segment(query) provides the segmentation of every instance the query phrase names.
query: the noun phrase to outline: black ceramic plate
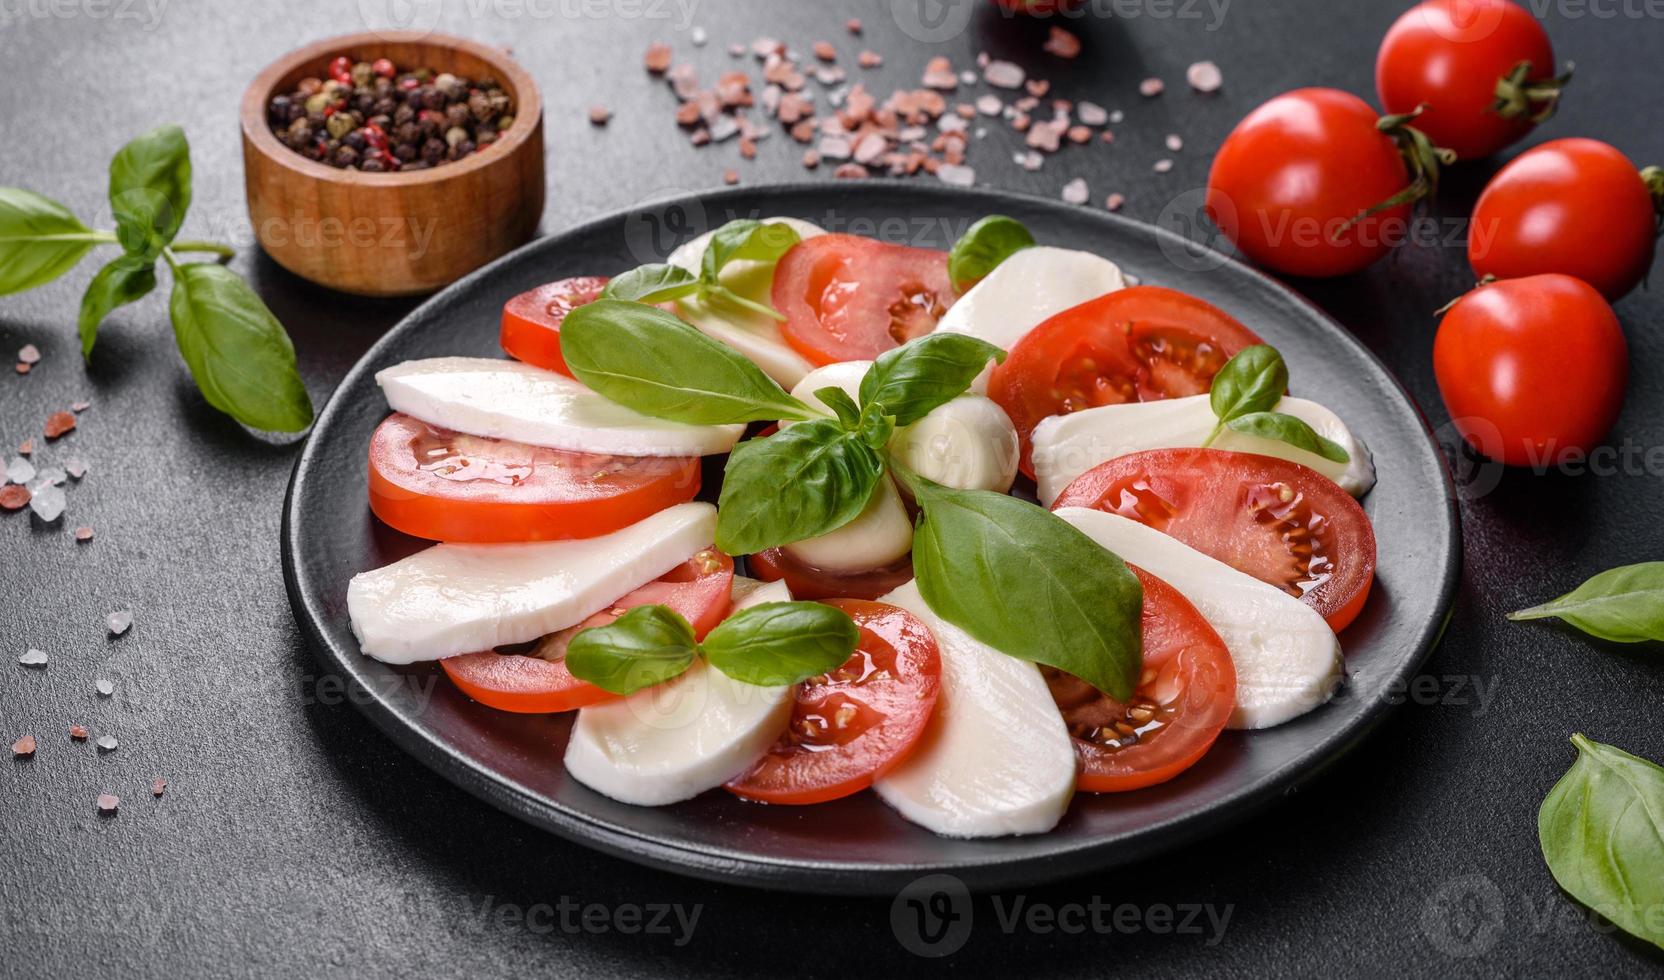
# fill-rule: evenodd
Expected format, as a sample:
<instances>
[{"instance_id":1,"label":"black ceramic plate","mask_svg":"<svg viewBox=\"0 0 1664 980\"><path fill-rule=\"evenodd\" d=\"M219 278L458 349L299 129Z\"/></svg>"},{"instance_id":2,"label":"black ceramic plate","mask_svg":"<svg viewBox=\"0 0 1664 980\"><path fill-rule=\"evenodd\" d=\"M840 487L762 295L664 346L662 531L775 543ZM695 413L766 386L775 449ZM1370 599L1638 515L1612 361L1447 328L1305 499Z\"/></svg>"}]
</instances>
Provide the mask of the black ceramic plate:
<instances>
[{"instance_id":1,"label":"black ceramic plate","mask_svg":"<svg viewBox=\"0 0 1664 980\"><path fill-rule=\"evenodd\" d=\"M422 305L364 356L323 411L298 461L285 506L282 555L293 611L327 667L370 692L361 705L383 731L442 775L494 805L568 838L629 859L717 880L796 890L843 893L891 893L921 874L948 871L977 889L1027 885L1137 859L1224 827L1283 795L1355 745L1384 713L1438 638L1450 608L1459 566L1457 519L1442 459L1417 409L1380 363L1347 332L1289 290L1258 273L1156 228L1080 207L1006 194L877 181L734 190L653 204L536 241L468 277ZM677 243L735 217L798 216L832 230L945 249L970 222L991 212L1017 216L1045 243L1095 251L1143 280L1192 292L1226 309L1286 354L1298 393L1335 409L1373 451L1381 480L1365 501L1379 544L1377 582L1365 611L1344 634L1348 683L1334 702L1280 727L1257 733L1227 733L1201 763L1168 784L1129 794L1079 797L1053 833L1030 837L966 841L939 838L902 820L870 793L810 808L745 804L718 790L674 807L651 809L618 804L567 778L561 763L571 717L510 715L475 704L457 692L434 664L395 669L362 656L349 626L344 597L353 574L392 562L424 545L376 523L366 506L366 445L387 408L373 381L375 371L406 359L445 355L498 355L498 313L505 299L545 281L573 275L616 272L662 257Z\"/></svg>"}]
</instances>

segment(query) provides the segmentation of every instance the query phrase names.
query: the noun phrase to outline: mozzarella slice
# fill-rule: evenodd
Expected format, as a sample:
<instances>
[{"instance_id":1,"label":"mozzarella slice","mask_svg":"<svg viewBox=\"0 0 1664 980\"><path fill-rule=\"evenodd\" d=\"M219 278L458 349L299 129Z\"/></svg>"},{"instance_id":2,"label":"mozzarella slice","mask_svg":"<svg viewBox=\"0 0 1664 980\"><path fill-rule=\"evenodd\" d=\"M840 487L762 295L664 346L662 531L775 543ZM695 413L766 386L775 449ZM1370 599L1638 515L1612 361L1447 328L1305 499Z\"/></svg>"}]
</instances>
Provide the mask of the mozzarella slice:
<instances>
[{"instance_id":1,"label":"mozzarella slice","mask_svg":"<svg viewBox=\"0 0 1664 980\"><path fill-rule=\"evenodd\" d=\"M794 703L793 686L755 686L732 679L699 658L685 673L666 683L643 689L622 699L582 708L573 727L564 761L568 773L587 786L616 800L651 807L682 801L719 786L753 766L776 741L789 723ZM762 603L791 600L790 592L783 583L750 586L736 603L735 610ZM741 592L741 579L735 579L735 593Z\"/></svg>"},{"instance_id":2,"label":"mozzarella slice","mask_svg":"<svg viewBox=\"0 0 1664 980\"><path fill-rule=\"evenodd\" d=\"M942 666L940 690L935 712L918 745L904 762L874 784L878 795L907 819L941 835L955 837L984 837L1047 832L1060 820L1074 793L1077 763L1072 742L1041 673L1033 663L1005 655L939 618L931 611L912 581L879 600L907 609L929 626L937 641Z\"/></svg>"},{"instance_id":3,"label":"mozzarella slice","mask_svg":"<svg viewBox=\"0 0 1664 980\"><path fill-rule=\"evenodd\" d=\"M939 322L935 330L965 333L1009 350L1033 328L1058 313L1127 285L1117 264L1088 252L1045 246L1033 246L1011 255L953 304ZM972 388L979 393L986 391L986 370Z\"/></svg>"},{"instance_id":4,"label":"mozzarella slice","mask_svg":"<svg viewBox=\"0 0 1664 980\"><path fill-rule=\"evenodd\" d=\"M827 571L843 573L861 572L893 564L909 553L913 539L913 524L892 480L884 475L865 509L854 520L824 535L786 545L785 550L800 561Z\"/></svg>"},{"instance_id":5,"label":"mozzarella slice","mask_svg":"<svg viewBox=\"0 0 1664 980\"><path fill-rule=\"evenodd\" d=\"M708 335L738 350L783 387L790 389L814 366L785 342L776 320L763 314L721 301L708 302L690 297L676 302L678 315L686 322ZM746 299L772 306L771 293L775 264L741 260L728 263L719 275L721 283ZM678 247L668 258L667 262L697 274L712 233L706 233ZM809 222L786 216L761 220L788 224L804 239L826 233L823 229Z\"/></svg>"},{"instance_id":6,"label":"mozzarella slice","mask_svg":"<svg viewBox=\"0 0 1664 980\"><path fill-rule=\"evenodd\" d=\"M743 425L699 426L649 417L617 404L564 375L507 359L445 357L410 361L380 371L375 377L392 408L430 424L469 434L576 452L633 456L702 456L729 452L743 434Z\"/></svg>"},{"instance_id":7,"label":"mozzarella slice","mask_svg":"<svg viewBox=\"0 0 1664 980\"><path fill-rule=\"evenodd\" d=\"M813 393L831 386L841 389L859 404L859 386L873 362L864 360L835 363L816 368L804 376L790 391L792 396L831 417L836 414ZM781 429L796 423L790 420L780 421Z\"/></svg>"},{"instance_id":8,"label":"mozzarella slice","mask_svg":"<svg viewBox=\"0 0 1664 980\"><path fill-rule=\"evenodd\" d=\"M964 394L935 409L918 421L897 431L888 445L906 467L934 482L954 488L1005 491L1012 485L1018 468L1019 438L1008 416L997 404L982 395Z\"/></svg>"},{"instance_id":9,"label":"mozzarella slice","mask_svg":"<svg viewBox=\"0 0 1664 980\"><path fill-rule=\"evenodd\" d=\"M1104 462L1132 452L1154 449L1199 447L1218 423L1207 394L1156 401L1102 406L1042 420L1033 432L1033 458L1040 502L1048 507L1071 482L1083 473ZM1211 445L1215 448L1271 456L1299 463L1329 477L1353 496L1363 496L1376 482L1371 456L1362 441L1354 436L1336 414L1314 401L1284 396L1274 409L1307 422L1318 434L1339 443L1351 459L1341 464L1285 443L1224 429Z\"/></svg>"},{"instance_id":10,"label":"mozzarella slice","mask_svg":"<svg viewBox=\"0 0 1664 980\"><path fill-rule=\"evenodd\" d=\"M1343 674L1341 646L1321 615L1300 600L1212 558L1155 529L1117 515L1073 507L1059 509L1056 514L1117 555L1177 588L1216 630L1230 652L1237 676L1237 705L1228 724L1230 728L1253 729L1276 726L1329 701Z\"/></svg>"},{"instance_id":11,"label":"mozzarella slice","mask_svg":"<svg viewBox=\"0 0 1664 980\"><path fill-rule=\"evenodd\" d=\"M355 575L348 586L347 605L352 626L364 653L383 662L398 664L437 659L529 641L577 624L615 600L666 573L713 543L717 509L708 503L683 503L669 508L618 531L595 538L519 544L439 544L383 568Z\"/></svg>"}]
</instances>

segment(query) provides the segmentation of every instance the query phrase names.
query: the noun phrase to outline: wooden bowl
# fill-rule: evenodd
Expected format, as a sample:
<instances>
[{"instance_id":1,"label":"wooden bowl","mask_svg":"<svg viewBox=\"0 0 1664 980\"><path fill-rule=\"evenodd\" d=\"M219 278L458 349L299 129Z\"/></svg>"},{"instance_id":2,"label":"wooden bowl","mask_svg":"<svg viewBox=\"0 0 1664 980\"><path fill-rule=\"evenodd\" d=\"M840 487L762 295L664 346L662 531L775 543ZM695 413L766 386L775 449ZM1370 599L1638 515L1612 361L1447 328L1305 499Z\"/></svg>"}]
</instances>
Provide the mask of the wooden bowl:
<instances>
[{"instance_id":1,"label":"wooden bowl","mask_svg":"<svg viewBox=\"0 0 1664 980\"><path fill-rule=\"evenodd\" d=\"M240 105L247 202L255 233L265 251L282 266L311 281L357 295L398 296L431 292L528 241L539 223L545 197L541 99L532 78L500 50L459 38L420 32L359 33L323 40L289 53L260 73L249 86ZM339 169L306 158L280 142L269 126L267 108L273 95L290 92L304 76L326 77L329 60L342 54L355 61L387 57L402 70L424 67L472 78L495 78L514 100L515 120L493 145L460 161L412 172L372 173Z\"/></svg>"}]
</instances>

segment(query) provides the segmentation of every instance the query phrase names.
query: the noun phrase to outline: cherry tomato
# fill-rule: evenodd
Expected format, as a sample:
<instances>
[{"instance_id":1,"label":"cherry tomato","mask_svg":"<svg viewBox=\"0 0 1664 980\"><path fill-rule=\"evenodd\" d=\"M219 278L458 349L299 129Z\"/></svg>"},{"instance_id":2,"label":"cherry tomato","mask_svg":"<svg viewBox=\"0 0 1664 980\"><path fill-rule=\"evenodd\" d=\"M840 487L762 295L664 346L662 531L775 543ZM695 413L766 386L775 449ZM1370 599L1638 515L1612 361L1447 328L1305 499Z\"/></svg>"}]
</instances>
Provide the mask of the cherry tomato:
<instances>
[{"instance_id":1,"label":"cherry tomato","mask_svg":"<svg viewBox=\"0 0 1664 980\"><path fill-rule=\"evenodd\" d=\"M781 326L784 337L792 347L815 365L872 358L913 338L929 333L956 298L947 270L947 252L894 245L855 235L829 234L803 240L786 253L776 267L771 293L774 308L787 318Z\"/></svg>"},{"instance_id":2,"label":"cherry tomato","mask_svg":"<svg viewBox=\"0 0 1664 980\"><path fill-rule=\"evenodd\" d=\"M576 453L456 433L395 413L377 427L369 448L369 492L371 509L381 521L405 533L432 540L477 543L536 541L593 537L621 529L670 506L693 499L701 485L701 461L697 458L626 457Z\"/></svg>"},{"instance_id":3,"label":"cherry tomato","mask_svg":"<svg viewBox=\"0 0 1664 980\"><path fill-rule=\"evenodd\" d=\"M1144 673L1131 701L1121 703L1074 676L1050 667L1041 668L1070 733L1081 765L1077 788L1087 792L1121 792L1166 782L1197 762L1208 751L1228 721L1235 704L1236 676L1226 645L1198 611L1175 588L1137 567L1132 568L1143 586L1142 631Z\"/></svg>"},{"instance_id":4,"label":"cherry tomato","mask_svg":"<svg viewBox=\"0 0 1664 980\"><path fill-rule=\"evenodd\" d=\"M631 607L664 604L687 619L700 639L729 612L734 565L729 557L713 549L698 553L671 572L633 592L575 626L543 637L524 653L485 651L443 659L439 663L453 682L471 698L490 707L514 713L546 713L572 710L620 697L573 676L565 664L565 655L572 638L581 630L610 624Z\"/></svg>"},{"instance_id":5,"label":"cherry tomato","mask_svg":"<svg viewBox=\"0 0 1664 980\"><path fill-rule=\"evenodd\" d=\"M1569 138L1549 142L1525 151L1496 173L1477 201L1469 231L1468 257L1476 276L1512 279L1555 271L1584 280L1614 302L1644 280L1654 256L1659 204L1664 198L1664 173L1654 168L1639 172L1625 155L1606 143L1586 138Z\"/></svg>"},{"instance_id":6,"label":"cherry tomato","mask_svg":"<svg viewBox=\"0 0 1664 980\"><path fill-rule=\"evenodd\" d=\"M1187 294L1157 286L1137 286L1110 293L1062 312L1041 323L1015 345L1004 362L992 370L988 395L1008 413L1021 439L1021 469L1031 476L1032 430L1043 418L1109 404L1149 401L1208 392L1213 375L1238 351L1263 341L1224 311Z\"/></svg>"},{"instance_id":7,"label":"cherry tomato","mask_svg":"<svg viewBox=\"0 0 1664 980\"><path fill-rule=\"evenodd\" d=\"M1515 466L1546 466L1580 458L1609 431L1621 408L1628 368L1627 346L1615 313L1596 290L1581 280L1556 273L1504 280L1476 288L1451 307L1439 325L1433 349L1434 370L1441 395L1456 428L1475 449L1492 460Z\"/></svg>"},{"instance_id":8,"label":"cherry tomato","mask_svg":"<svg viewBox=\"0 0 1664 980\"><path fill-rule=\"evenodd\" d=\"M757 578L769 582L784 580L795 598L812 601L843 597L872 600L887 594L914 578L910 556L883 568L851 573L830 571L803 562L781 547L750 555L747 561L750 573Z\"/></svg>"},{"instance_id":9,"label":"cherry tomato","mask_svg":"<svg viewBox=\"0 0 1664 980\"><path fill-rule=\"evenodd\" d=\"M1554 78L1555 60L1547 32L1532 14L1511 0L1426 0L1401 15L1382 40L1376 63L1376 86L1383 107L1387 113L1406 113L1427 106L1414 124L1438 145L1453 150L1460 159L1482 158L1520 140L1554 109L1561 83ZM1509 98L1499 106L1499 82Z\"/></svg>"},{"instance_id":10,"label":"cherry tomato","mask_svg":"<svg viewBox=\"0 0 1664 980\"><path fill-rule=\"evenodd\" d=\"M501 347L512 357L523 362L571 376L562 356L559 341L560 326L571 310L595 300L609 281L609 277L581 276L552 282L515 296L506 303L503 309L500 334Z\"/></svg>"},{"instance_id":11,"label":"cherry tomato","mask_svg":"<svg viewBox=\"0 0 1664 980\"><path fill-rule=\"evenodd\" d=\"M1070 483L1053 507L1085 507L1120 515L1153 527L1226 564L1303 600L1319 612L1337 633L1361 612L1372 586L1376 562L1376 544L1371 522L1359 503L1328 478L1302 465L1273 457L1211 449L1186 448L1140 451L1101 464Z\"/></svg>"},{"instance_id":12,"label":"cherry tomato","mask_svg":"<svg viewBox=\"0 0 1664 980\"><path fill-rule=\"evenodd\" d=\"M755 767L725 784L728 790L743 798L774 804L812 804L845 797L866 788L905 759L924 732L936 705L941 667L937 645L929 629L907 611L891 605L863 600L835 599L827 603L848 613L861 630L857 650L840 668L800 684L788 730Z\"/></svg>"},{"instance_id":13,"label":"cherry tomato","mask_svg":"<svg viewBox=\"0 0 1664 980\"><path fill-rule=\"evenodd\" d=\"M1413 182L1395 134L1378 129L1378 114L1359 97L1331 88L1304 88L1281 95L1256 108L1228 135L1213 161L1208 180L1205 207L1210 218L1247 257L1257 263L1290 275L1324 277L1356 272L1382 257L1408 232L1409 201L1362 218L1358 217L1410 188ZM1408 131L1402 124L1393 130L1402 135Z\"/></svg>"}]
</instances>

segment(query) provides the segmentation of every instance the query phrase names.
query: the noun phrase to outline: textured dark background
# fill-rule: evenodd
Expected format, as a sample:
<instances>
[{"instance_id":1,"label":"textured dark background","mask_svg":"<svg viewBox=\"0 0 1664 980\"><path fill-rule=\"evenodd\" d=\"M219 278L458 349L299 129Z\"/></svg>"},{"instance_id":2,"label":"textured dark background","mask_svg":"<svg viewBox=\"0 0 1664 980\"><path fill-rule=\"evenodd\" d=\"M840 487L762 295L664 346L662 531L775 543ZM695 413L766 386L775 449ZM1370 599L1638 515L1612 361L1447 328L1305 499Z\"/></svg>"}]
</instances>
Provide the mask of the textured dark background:
<instances>
[{"instance_id":1,"label":"textured dark background","mask_svg":"<svg viewBox=\"0 0 1664 980\"><path fill-rule=\"evenodd\" d=\"M416 971L615 976L752 972L907 972L927 965L1077 975L1368 972L1639 973L1664 961L1656 951L1611 935L1557 891L1536 850L1535 809L1572 758L1573 730L1664 760L1664 674L1655 650L1604 648L1552 627L1508 625L1503 612L1561 592L1608 565L1659 557L1659 469L1644 454L1664 444L1664 300L1639 292L1618 306L1631 342L1633 382L1612 442L1629 450L1597 474L1465 473L1466 576L1450 629L1402 708L1342 764L1266 814L1167 859L1027 893L1028 904L1107 903L1135 908L1124 922L1162 926L1162 909L1206 905L1229 921L1223 935L1122 930L1108 935L1003 931L992 898L977 898L970 942L947 961L915 960L892 933L889 902L784 897L678 878L593 854L502 816L429 773L382 738L316 669L289 614L278 563L279 506L295 449L256 440L203 404L174 352L160 295L114 315L88 368L78 359L72 322L91 262L46 289L0 300L0 351L36 343L45 357L28 377L0 376L0 445L14 446L75 398L93 401L80 430L36 459L89 461L62 524L47 527L26 513L0 516L0 737L36 734L42 747L29 762L0 757L0 975L350 972L391 977ZM1104 16L1070 23L1087 45L1073 64L1040 53L1045 27L1009 21L977 2L965 29L926 43L899 31L890 3L737 2L653 0L423 0L407 8L452 32L511 46L545 92L550 190L545 231L672 191L716 186L729 166L752 184L803 177L796 150L776 135L749 164L728 148L692 151L671 122L672 96L639 68L646 43L663 38L712 74L727 64L726 44L761 35L883 53L882 89L915 82L926 57L943 53L965 68L979 49L1018 60L1054 81L1054 94L1126 109L1115 146L1062 153L1035 174L1012 165L1007 133L972 151L981 182L1053 197L1076 174L1088 178L1096 207L1111 190L1127 194L1126 214L1149 220L1202 183L1210 153L1235 120L1264 98L1302 84L1334 85L1370 96L1374 45L1404 3L1294 2L1098 2ZM249 243L236 130L236 98L257 68L306 40L392 23L386 0L259 5L162 0L103 3L0 2L0 183L35 188L106 224L105 162L124 139L163 122L182 122L193 141L196 198L185 234ZM1581 66L1562 113L1537 138L1581 134L1610 140L1641 163L1664 161L1664 135L1648 85L1664 29L1642 3L1535 1L1561 56ZM1446 420L1428 365L1435 309L1468 282L1461 251L1452 236L1411 246L1364 274L1306 291L1387 360L1437 427ZM247 247L235 262L290 329L318 404L361 352L413 304L356 300L307 285ZM691 941L583 927L572 905L617 909L651 902L703 906ZM1483 162L1451 173L1437 217L1461 217L1493 167ZM1205 99L1184 88L1184 66L1206 57L1224 68L1225 91ZM114 754L66 738L73 721L122 740ZM1151 173L1168 132L1187 140L1171 174ZM125 638L107 638L104 614L131 607L137 623ZM104 790L124 797L118 818L98 818L92 798ZM1150 74L1167 79L1167 95L1144 101L1135 86ZM15 664L28 646L51 652L45 672ZM604 130L584 119L594 101L617 113ZM67 531L82 523L97 529L94 542L77 546ZM849 15L867 22L859 42L842 31ZM709 31L710 45L695 50L688 25ZM93 693L98 676L116 681L112 699ZM154 776L170 781L162 801L147 793Z\"/></svg>"}]
</instances>

